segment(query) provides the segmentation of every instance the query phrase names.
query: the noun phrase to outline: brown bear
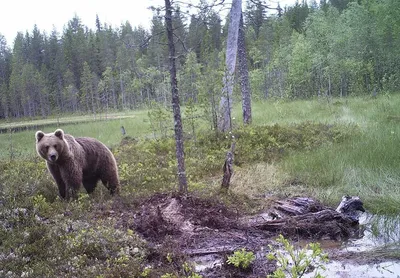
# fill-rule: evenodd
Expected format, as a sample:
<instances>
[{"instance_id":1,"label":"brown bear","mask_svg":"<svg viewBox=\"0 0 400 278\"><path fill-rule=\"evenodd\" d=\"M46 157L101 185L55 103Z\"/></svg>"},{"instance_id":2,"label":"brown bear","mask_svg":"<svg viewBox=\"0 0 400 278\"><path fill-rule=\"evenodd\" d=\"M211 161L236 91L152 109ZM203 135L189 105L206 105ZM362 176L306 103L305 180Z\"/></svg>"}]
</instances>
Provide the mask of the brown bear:
<instances>
[{"instance_id":1,"label":"brown bear","mask_svg":"<svg viewBox=\"0 0 400 278\"><path fill-rule=\"evenodd\" d=\"M65 133L61 129L57 129L54 133L48 133L46 134L41 131L37 131L35 135L36 139L36 149L38 154L47 161L47 167L56 182L58 186L60 197L69 199L69 191L71 191L72 197L76 197L76 194L82 183L88 194L93 192L99 180L106 186L112 195L118 192L120 186L116 161L112 153L104 144L93 138L83 137L77 138Z\"/></svg>"}]
</instances>

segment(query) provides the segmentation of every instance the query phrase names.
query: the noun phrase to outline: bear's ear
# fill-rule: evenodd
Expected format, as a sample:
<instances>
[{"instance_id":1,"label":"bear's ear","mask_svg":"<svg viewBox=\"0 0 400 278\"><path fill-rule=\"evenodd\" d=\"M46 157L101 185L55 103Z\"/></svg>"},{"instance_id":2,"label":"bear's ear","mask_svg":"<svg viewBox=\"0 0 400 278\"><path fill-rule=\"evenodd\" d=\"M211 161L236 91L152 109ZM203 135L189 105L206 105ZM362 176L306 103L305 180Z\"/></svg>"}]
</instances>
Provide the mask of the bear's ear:
<instances>
[{"instance_id":1,"label":"bear's ear","mask_svg":"<svg viewBox=\"0 0 400 278\"><path fill-rule=\"evenodd\" d=\"M62 141L64 138L64 133L62 129L57 129L55 132L55 136L61 139Z\"/></svg>"},{"instance_id":2,"label":"bear's ear","mask_svg":"<svg viewBox=\"0 0 400 278\"><path fill-rule=\"evenodd\" d=\"M35 137L38 143L42 138L43 138L45 134L41 131L37 131L35 135Z\"/></svg>"}]
</instances>

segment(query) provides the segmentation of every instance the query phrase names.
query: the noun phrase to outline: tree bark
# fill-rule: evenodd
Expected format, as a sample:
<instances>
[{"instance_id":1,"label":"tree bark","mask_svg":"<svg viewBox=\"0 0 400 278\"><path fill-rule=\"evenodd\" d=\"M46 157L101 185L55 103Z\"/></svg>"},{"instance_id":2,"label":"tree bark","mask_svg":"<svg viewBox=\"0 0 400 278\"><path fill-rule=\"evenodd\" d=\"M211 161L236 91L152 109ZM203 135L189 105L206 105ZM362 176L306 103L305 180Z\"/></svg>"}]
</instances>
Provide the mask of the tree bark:
<instances>
[{"instance_id":1,"label":"tree bark","mask_svg":"<svg viewBox=\"0 0 400 278\"><path fill-rule=\"evenodd\" d=\"M252 120L251 103L251 89L249 81L249 77L247 61L247 55L245 41L245 37L243 19L243 14L241 13L240 19L240 23L238 37L238 65L240 82L241 88L242 98L242 102L243 124L250 124Z\"/></svg>"},{"instance_id":2,"label":"tree bark","mask_svg":"<svg viewBox=\"0 0 400 278\"><path fill-rule=\"evenodd\" d=\"M228 34L226 54L226 67L224 81L224 86L220 102L219 110L220 114L218 120L218 127L219 131L224 132L229 131L232 127L231 119L232 101L232 96L234 81L234 75L236 63L238 40L239 26L242 9L241 11L242 1L240 0L233 0L231 9L230 14L230 20L228 30Z\"/></svg>"},{"instance_id":3,"label":"tree bark","mask_svg":"<svg viewBox=\"0 0 400 278\"><path fill-rule=\"evenodd\" d=\"M176 146L176 154L178 166L178 170L179 190L180 193L187 193L187 180L185 171L184 154L183 132L180 108L180 104L176 70L176 66L175 47L173 39L172 14L171 0L165 0L165 21L168 41L169 55L169 64L170 78L172 97L172 102L174 118L174 126Z\"/></svg>"},{"instance_id":4,"label":"tree bark","mask_svg":"<svg viewBox=\"0 0 400 278\"><path fill-rule=\"evenodd\" d=\"M235 147L236 143L234 141L231 145L231 149L227 152L226 159L223 168L224 175L223 173L223 178L221 186L221 189L228 190L230 185L230 181L233 174L233 170L234 154Z\"/></svg>"}]
</instances>

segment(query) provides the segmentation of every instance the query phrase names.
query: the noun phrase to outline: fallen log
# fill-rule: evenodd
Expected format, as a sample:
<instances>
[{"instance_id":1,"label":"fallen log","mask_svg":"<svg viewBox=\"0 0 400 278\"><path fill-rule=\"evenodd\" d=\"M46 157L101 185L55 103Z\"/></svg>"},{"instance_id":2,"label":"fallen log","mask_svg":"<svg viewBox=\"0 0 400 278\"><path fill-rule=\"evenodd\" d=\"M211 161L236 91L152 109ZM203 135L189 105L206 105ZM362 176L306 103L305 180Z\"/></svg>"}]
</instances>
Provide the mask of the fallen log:
<instances>
[{"instance_id":1,"label":"fallen log","mask_svg":"<svg viewBox=\"0 0 400 278\"><path fill-rule=\"evenodd\" d=\"M278 234L279 233L287 237L297 236L297 237L317 239L326 238L337 240L351 237L358 230L358 211L364 211L361 200L357 197L344 196L341 203L336 210L324 206L310 198L294 198L281 201L277 201L270 213L272 219L266 219L251 223L249 227Z\"/></svg>"}]
</instances>

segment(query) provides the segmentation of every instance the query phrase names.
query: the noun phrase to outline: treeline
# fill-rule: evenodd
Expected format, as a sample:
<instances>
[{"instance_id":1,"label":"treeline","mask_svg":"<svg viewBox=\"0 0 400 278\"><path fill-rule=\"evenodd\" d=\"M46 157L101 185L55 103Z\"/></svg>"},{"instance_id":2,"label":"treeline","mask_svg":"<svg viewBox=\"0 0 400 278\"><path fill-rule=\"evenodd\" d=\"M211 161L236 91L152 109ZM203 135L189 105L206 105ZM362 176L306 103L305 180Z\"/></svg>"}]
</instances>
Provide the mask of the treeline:
<instances>
[{"instance_id":1,"label":"treeline","mask_svg":"<svg viewBox=\"0 0 400 278\"><path fill-rule=\"evenodd\" d=\"M400 0L321 0L318 4L314 1L309 4L304 1L283 9L270 10L258 0L247 1L244 17L250 79L253 98L263 99L271 97L300 98L319 96L346 96L352 94L376 94L382 91L399 91L400 83ZM95 31L82 24L78 16L71 19L60 34L55 29L49 34L42 32L35 25L32 31L25 34L18 33L10 50L4 37L0 35L0 118L15 117L44 117L51 114L76 112L97 113L110 109L134 109L153 102L170 104L168 61L168 49L162 10L154 15L150 30L133 26L128 22L116 28L103 24L97 17ZM216 105L221 91L227 26L224 19L203 0L202 7L196 15L187 16L177 5L173 14L175 41L178 57L179 93L183 102Z\"/></svg>"}]
</instances>

